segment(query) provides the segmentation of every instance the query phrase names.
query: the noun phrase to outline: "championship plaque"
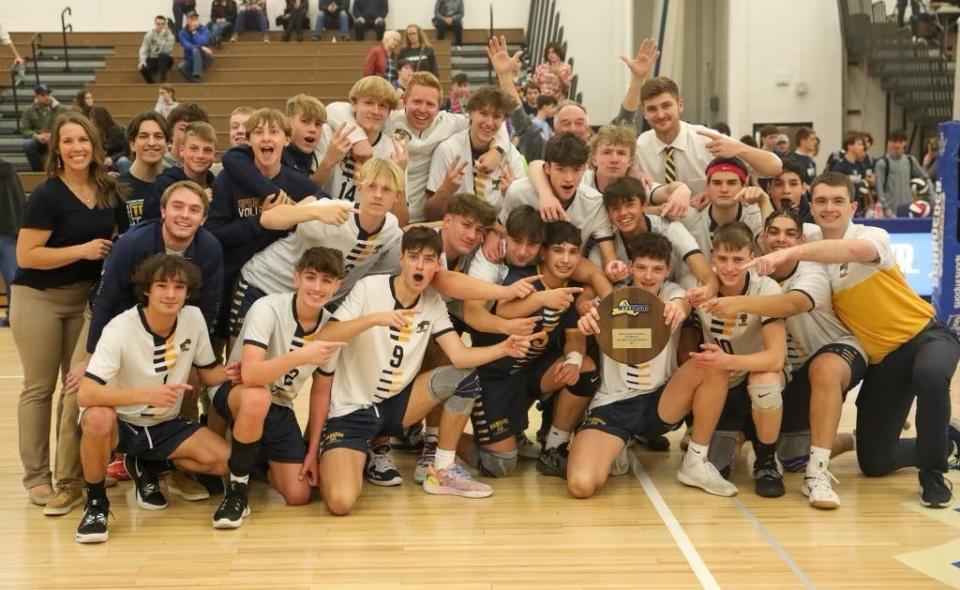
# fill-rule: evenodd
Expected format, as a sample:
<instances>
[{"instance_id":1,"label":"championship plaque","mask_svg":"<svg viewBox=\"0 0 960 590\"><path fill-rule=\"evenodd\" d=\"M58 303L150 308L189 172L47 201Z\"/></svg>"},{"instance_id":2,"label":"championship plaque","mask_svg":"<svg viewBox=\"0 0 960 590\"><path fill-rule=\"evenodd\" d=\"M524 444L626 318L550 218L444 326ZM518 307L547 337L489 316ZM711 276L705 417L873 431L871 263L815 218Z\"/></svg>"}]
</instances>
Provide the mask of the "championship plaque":
<instances>
[{"instance_id":1,"label":"championship plaque","mask_svg":"<svg viewBox=\"0 0 960 590\"><path fill-rule=\"evenodd\" d=\"M639 287L619 287L602 299L598 307L600 332L596 335L599 346L607 356L621 363L636 364L647 362L656 357L666 345L670 336L670 330L663 320L664 303L655 295Z\"/></svg>"}]
</instances>

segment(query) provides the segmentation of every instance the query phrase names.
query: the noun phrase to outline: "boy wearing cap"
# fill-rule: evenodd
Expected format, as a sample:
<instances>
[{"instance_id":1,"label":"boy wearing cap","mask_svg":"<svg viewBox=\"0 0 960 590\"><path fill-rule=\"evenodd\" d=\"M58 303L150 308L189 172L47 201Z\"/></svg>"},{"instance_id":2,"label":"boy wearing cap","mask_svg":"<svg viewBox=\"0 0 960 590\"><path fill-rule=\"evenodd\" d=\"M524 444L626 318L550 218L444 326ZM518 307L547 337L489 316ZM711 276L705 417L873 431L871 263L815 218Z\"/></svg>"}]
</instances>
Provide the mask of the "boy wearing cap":
<instances>
[{"instance_id":1,"label":"boy wearing cap","mask_svg":"<svg viewBox=\"0 0 960 590\"><path fill-rule=\"evenodd\" d=\"M66 109L52 96L52 92L46 84L38 84L35 88L35 101L23 112L20 128L24 140L22 148L33 172L37 172L43 170L43 160L49 148L48 144L53 123L58 116L65 113Z\"/></svg>"}]
</instances>

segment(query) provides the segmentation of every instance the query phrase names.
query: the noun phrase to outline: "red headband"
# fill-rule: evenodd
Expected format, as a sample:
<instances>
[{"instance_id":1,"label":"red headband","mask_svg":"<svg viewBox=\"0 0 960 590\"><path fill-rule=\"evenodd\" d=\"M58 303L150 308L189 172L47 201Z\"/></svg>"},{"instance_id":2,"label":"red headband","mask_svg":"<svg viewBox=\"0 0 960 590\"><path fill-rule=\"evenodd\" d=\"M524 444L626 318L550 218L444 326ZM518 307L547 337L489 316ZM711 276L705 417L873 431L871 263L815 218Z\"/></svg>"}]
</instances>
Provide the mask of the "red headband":
<instances>
[{"instance_id":1,"label":"red headband","mask_svg":"<svg viewBox=\"0 0 960 590\"><path fill-rule=\"evenodd\" d=\"M709 179L715 172L730 172L735 174L740 179L743 184L747 184L747 172L742 168L733 164L725 162L722 162L706 168L706 177Z\"/></svg>"}]
</instances>

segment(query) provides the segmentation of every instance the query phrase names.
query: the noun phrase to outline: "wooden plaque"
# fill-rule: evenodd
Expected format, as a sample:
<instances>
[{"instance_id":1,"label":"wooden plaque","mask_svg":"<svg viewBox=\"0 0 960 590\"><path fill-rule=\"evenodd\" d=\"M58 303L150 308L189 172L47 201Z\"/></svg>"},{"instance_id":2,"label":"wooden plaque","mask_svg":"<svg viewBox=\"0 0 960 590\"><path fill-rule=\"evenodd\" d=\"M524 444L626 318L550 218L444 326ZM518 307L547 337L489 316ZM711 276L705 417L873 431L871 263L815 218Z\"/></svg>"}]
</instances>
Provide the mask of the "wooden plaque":
<instances>
[{"instance_id":1,"label":"wooden plaque","mask_svg":"<svg viewBox=\"0 0 960 590\"><path fill-rule=\"evenodd\" d=\"M615 289L600 302L598 310L600 331L596 336L600 348L611 358L619 362L633 364L648 362L657 356L667 344L671 333L663 318L664 304L657 296L638 287L621 287Z\"/></svg>"}]
</instances>

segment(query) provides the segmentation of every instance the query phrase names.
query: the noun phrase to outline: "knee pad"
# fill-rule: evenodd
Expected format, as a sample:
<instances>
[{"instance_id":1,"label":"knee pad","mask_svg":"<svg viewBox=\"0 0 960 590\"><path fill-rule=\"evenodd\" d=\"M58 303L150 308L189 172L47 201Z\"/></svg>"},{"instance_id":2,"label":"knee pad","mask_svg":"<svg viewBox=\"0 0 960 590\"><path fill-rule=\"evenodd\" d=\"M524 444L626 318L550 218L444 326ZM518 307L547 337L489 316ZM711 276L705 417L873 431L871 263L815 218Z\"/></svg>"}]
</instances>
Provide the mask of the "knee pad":
<instances>
[{"instance_id":1,"label":"knee pad","mask_svg":"<svg viewBox=\"0 0 960 590\"><path fill-rule=\"evenodd\" d=\"M440 403L443 403L445 408L457 414L470 414L475 400L479 397L482 390L477 372L472 369L458 369L452 366L444 366L436 369L431 376L428 388L433 399Z\"/></svg>"},{"instance_id":2,"label":"knee pad","mask_svg":"<svg viewBox=\"0 0 960 590\"><path fill-rule=\"evenodd\" d=\"M781 461L785 470L789 472L800 472L804 471L809 460L810 446L810 430L787 433L782 432L777 443L777 454Z\"/></svg>"},{"instance_id":3,"label":"knee pad","mask_svg":"<svg viewBox=\"0 0 960 590\"><path fill-rule=\"evenodd\" d=\"M729 478L730 472L739 450L745 439L744 433L737 431L716 431L711 439L708 452L708 459L725 478Z\"/></svg>"},{"instance_id":4,"label":"knee pad","mask_svg":"<svg viewBox=\"0 0 960 590\"><path fill-rule=\"evenodd\" d=\"M505 477L511 474L517 465L518 459L518 451L501 452L489 450L483 447L477 447L478 470L485 476L492 477Z\"/></svg>"},{"instance_id":5,"label":"knee pad","mask_svg":"<svg viewBox=\"0 0 960 590\"><path fill-rule=\"evenodd\" d=\"M757 385L747 385L748 393L751 400L751 404L753 409L759 412L767 412L779 409L782 405L782 395L783 387L779 384L759 384Z\"/></svg>"},{"instance_id":6,"label":"knee pad","mask_svg":"<svg viewBox=\"0 0 960 590\"><path fill-rule=\"evenodd\" d=\"M567 386L567 390L572 394L578 397L592 397L598 389L601 383L602 379L599 371L594 370L581 373L576 384Z\"/></svg>"}]
</instances>

